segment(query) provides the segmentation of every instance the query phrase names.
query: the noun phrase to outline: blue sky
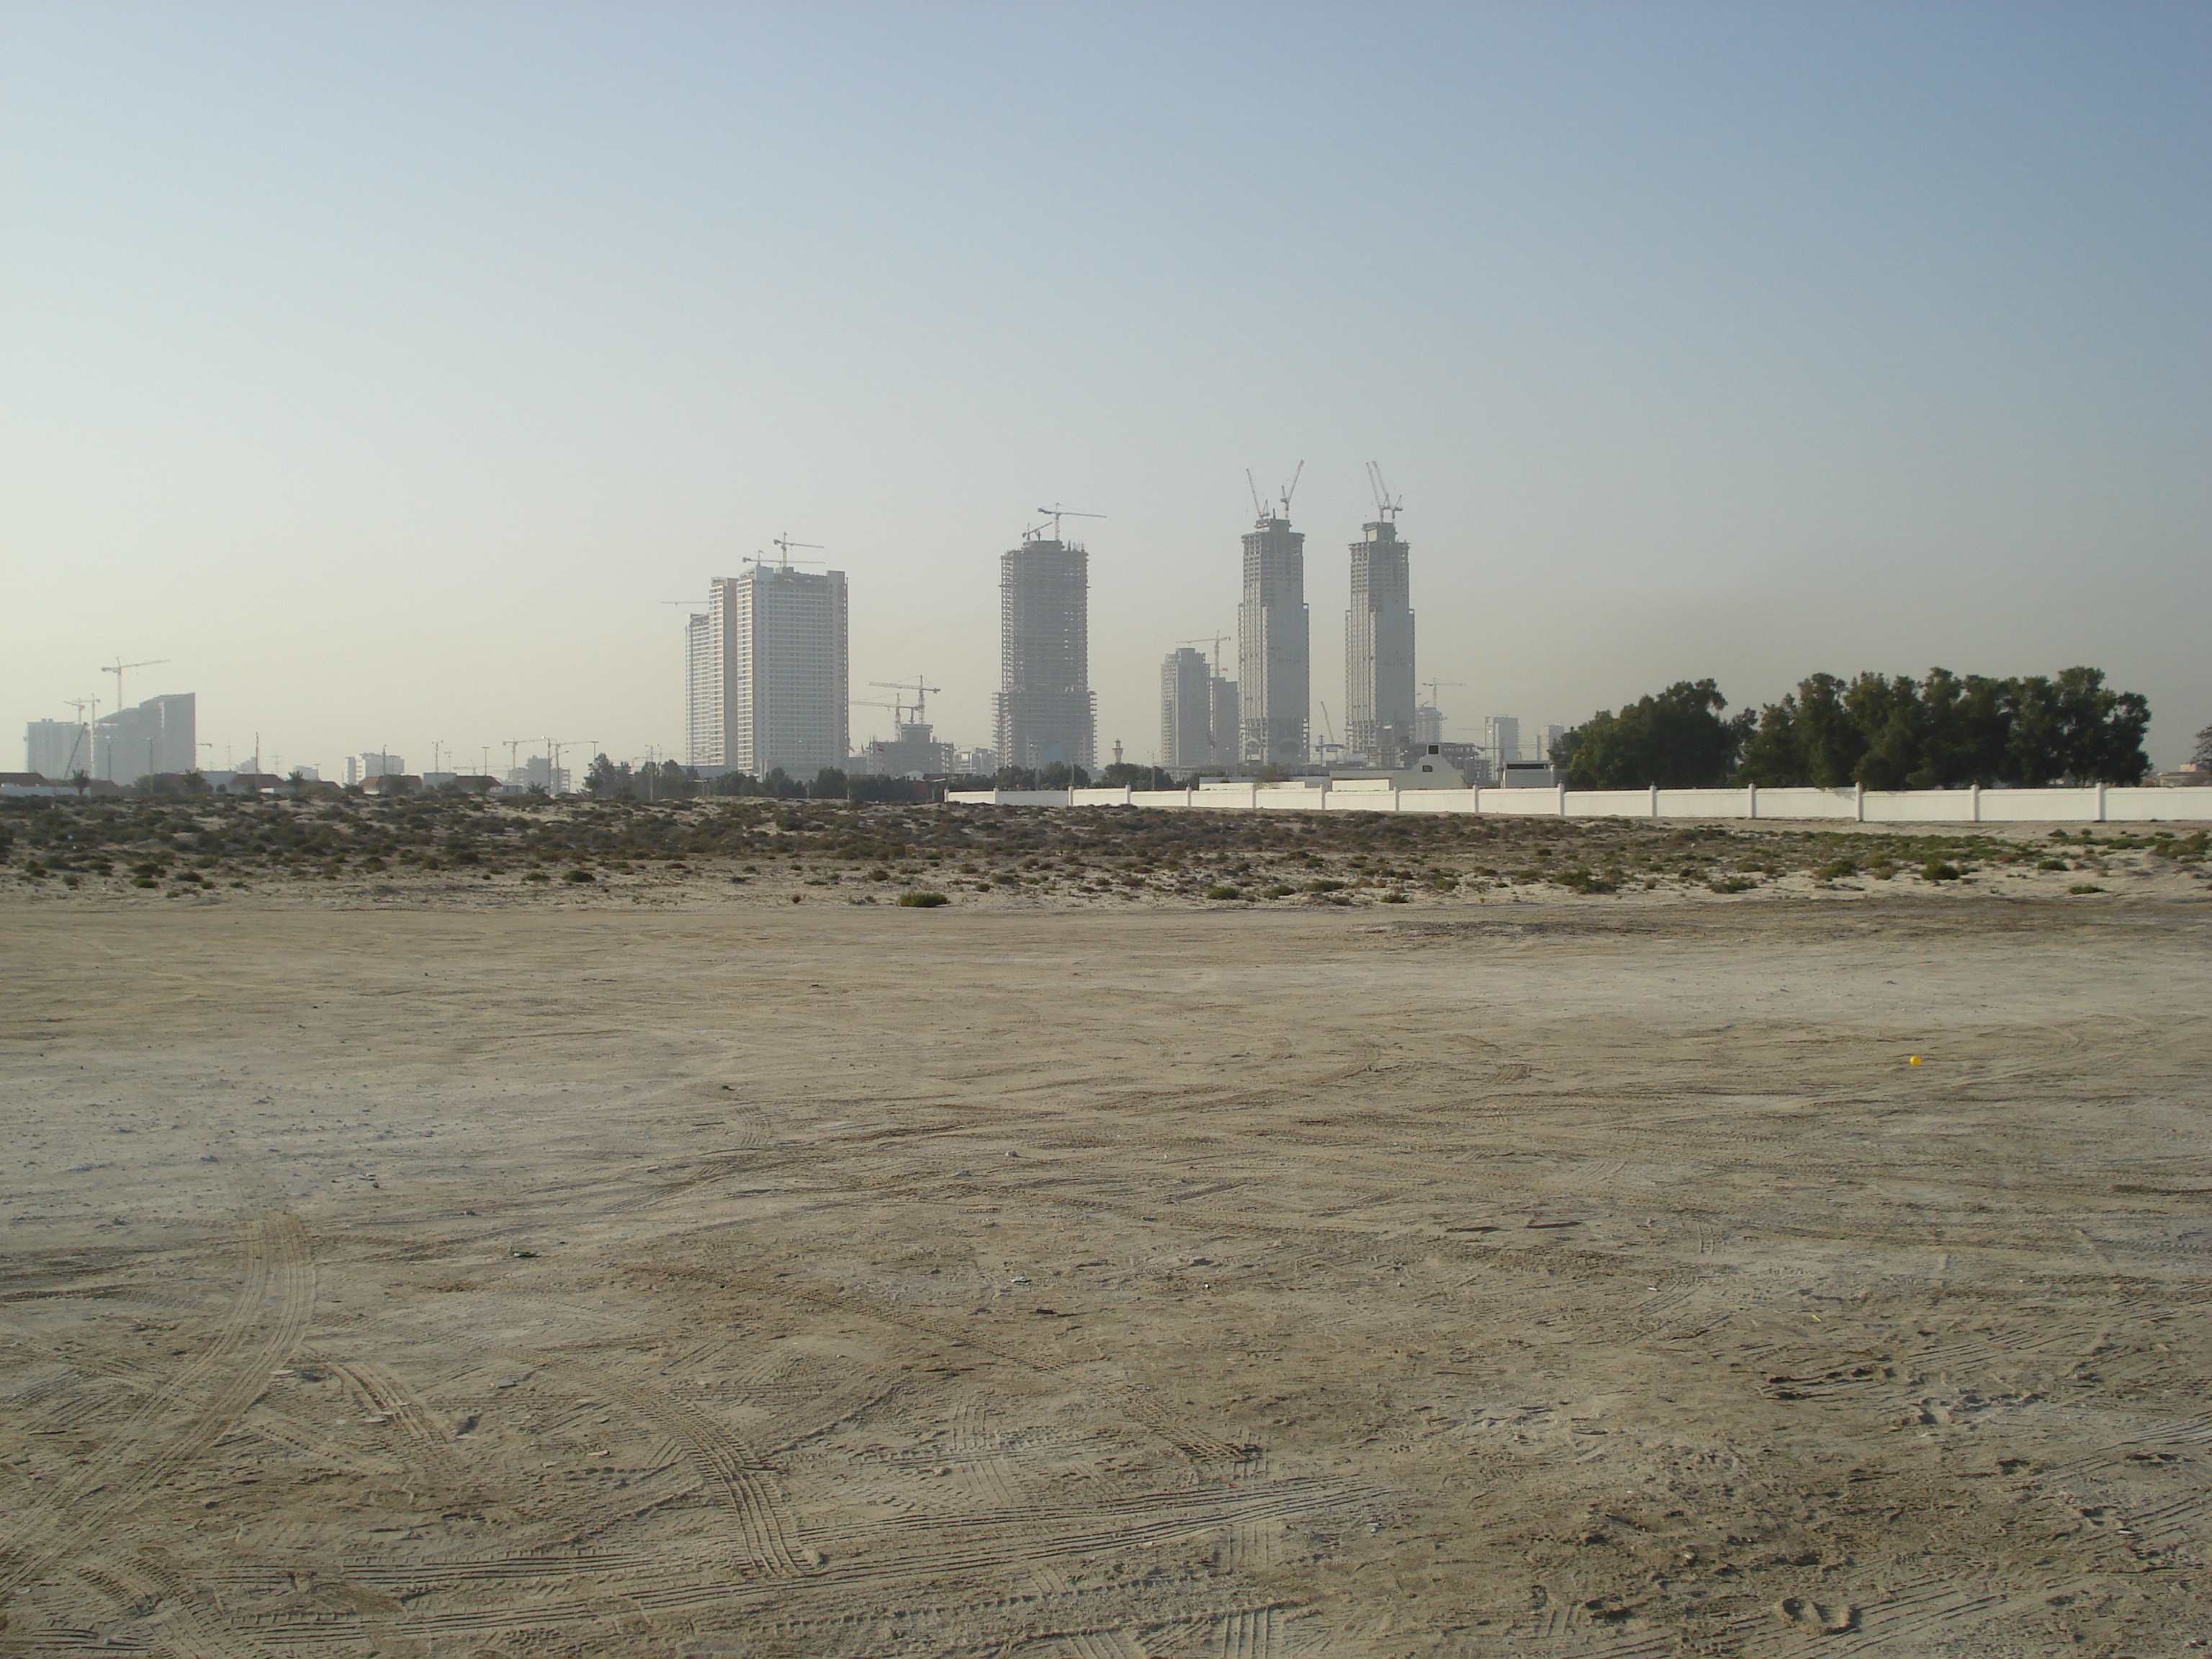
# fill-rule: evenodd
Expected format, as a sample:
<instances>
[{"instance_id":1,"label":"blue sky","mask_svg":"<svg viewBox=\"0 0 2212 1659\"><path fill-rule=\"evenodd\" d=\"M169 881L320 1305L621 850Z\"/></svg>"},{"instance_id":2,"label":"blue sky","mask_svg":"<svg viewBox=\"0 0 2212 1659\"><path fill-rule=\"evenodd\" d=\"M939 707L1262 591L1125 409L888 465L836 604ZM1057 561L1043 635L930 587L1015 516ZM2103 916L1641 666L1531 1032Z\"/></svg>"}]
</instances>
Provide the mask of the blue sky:
<instances>
[{"instance_id":1,"label":"blue sky","mask_svg":"<svg viewBox=\"0 0 2212 1659\"><path fill-rule=\"evenodd\" d=\"M2152 697L2161 763L2212 719L2207 322L2212 12L2191 5L840 6L12 4L0 13L0 532L15 626L0 672L10 719L59 716L64 698L110 693L100 660L170 658L130 692L196 689L211 749L323 764L386 744L423 766L434 740L467 753L538 732L635 756L682 741L680 600L787 530L849 573L855 683L928 674L945 736L985 742L996 669L995 557L1048 501L1087 508L1101 738L1151 756L1162 653L1232 624L1248 466L1266 487L1306 463L1292 517L1308 533L1316 696L1340 723L1346 545L1370 512L1363 463L1377 459L1406 497L1422 663L1461 734L1492 711L1568 723L1680 678L1716 677L1735 703L1771 699L1811 671L2039 672L2086 660Z\"/></svg>"}]
</instances>

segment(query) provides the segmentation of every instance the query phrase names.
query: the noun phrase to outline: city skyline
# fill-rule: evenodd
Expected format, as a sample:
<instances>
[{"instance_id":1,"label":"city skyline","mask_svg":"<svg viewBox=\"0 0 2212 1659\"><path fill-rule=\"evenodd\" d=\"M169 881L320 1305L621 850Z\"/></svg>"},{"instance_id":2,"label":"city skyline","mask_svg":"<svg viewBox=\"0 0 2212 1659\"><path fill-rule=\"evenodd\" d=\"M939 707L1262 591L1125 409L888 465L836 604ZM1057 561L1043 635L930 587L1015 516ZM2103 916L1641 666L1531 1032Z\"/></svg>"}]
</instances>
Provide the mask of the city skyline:
<instances>
[{"instance_id":1,"label":"city skyline","mask_svg":"<svg viewBox=\"0 0 2212 1659\"><path fill-rule=\"evenodd\" d=\"M27 721L112 689L94 664L167 658L216 741L332 764L344 750L595 734L611 753L685 752L667 602L793 526L849 574L853 659L903 673L927 638L941 730L981 741L992 716L995 658L988 568L1037 501L1101 511L1090 627L1101 744L1148 747L1167 646L1231 626L1238 593L1213 556L1245 491L1313 457L1298 489L1309 596L1336 611L1375 456L1419 514L1421 675L1449 683L1457 733L1492 707L1569 723L1682 678L1715 678L1736 708L1777 699L1808 672L2026 673L2092 662L2151 699L2154 758L2175 764L2212 708L2197 621L2212 606L2205 307L2211 16L2196 8L1287 7L1261 32L1235 8L1003 13L932 9L118 8L23 3L7 11L0 393L0 518L22 633L0 665L0 704ZM1012 139L994 99L1050 74L1096 118ZM1370 80L1395 91L1355 125L1281 118ZM1342 719L1342 659L1324 636L1311 656L1312 701Z\"/></svg>"}]
</instances>

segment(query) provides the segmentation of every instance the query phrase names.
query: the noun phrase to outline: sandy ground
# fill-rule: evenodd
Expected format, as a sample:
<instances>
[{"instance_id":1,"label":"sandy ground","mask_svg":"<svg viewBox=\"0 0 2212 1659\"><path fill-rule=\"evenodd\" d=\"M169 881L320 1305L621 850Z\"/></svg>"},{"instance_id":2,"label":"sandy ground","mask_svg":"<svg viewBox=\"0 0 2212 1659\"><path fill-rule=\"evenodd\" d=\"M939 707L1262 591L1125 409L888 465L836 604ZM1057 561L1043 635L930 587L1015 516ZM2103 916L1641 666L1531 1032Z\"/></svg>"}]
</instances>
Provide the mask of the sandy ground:
<instances>
[{"instance_id":1,"label":"sandy ground","mask_svg":"<svg viewBox=\"0 0 2212 1659\"><path fill-rule=\"evenodd\" d=\"M0 907L0 1651L270 1655L1714 1655L2172 1653L2212 1641L2212 903L2181 895L2015 901L1947 892L1829 901L1044 911L774 904L455 907L191 900Z\"/></svg>"}]
</instances>

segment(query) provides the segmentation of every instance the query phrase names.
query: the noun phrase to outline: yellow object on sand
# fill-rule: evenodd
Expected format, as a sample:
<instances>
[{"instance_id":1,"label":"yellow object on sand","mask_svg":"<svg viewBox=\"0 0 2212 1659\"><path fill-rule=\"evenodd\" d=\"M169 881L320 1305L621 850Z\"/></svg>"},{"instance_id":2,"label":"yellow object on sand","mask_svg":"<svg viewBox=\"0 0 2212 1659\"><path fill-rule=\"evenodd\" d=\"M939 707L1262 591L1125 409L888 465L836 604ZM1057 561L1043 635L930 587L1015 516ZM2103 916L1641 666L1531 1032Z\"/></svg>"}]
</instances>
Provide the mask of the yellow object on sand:
<instances>
[{"instance_id":1,"label":"yellow object on sand","mask_svg":"<svg viewBox=\"0 0 2212 1659\"><path fill-rule=\"evenodd\" d=\"M1912 1066L1919 1066L1923 1062L1918 1055L1909 1056L1909 1064Z\"/></svg>"}]
</instances>

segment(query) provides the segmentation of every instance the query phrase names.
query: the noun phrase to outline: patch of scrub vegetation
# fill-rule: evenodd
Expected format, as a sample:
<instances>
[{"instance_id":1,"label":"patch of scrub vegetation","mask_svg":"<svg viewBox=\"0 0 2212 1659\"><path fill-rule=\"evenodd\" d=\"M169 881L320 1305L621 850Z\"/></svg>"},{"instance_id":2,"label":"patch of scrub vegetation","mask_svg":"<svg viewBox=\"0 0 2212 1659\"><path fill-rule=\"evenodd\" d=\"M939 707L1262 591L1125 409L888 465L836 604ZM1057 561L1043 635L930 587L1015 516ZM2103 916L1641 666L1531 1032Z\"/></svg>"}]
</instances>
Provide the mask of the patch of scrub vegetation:
<instances>
[{"instance_id":1,"label":"patch of scrub vegetation","mask_svg":"<svg viewBox=\"0 0 2212 1659\"><path fill-rule=\"evenodd\" d=\"M1909 875L1908 891L2006 891L2001 879L2069 872L2207 878L2208 833L2089 828L2005 836L1865 828L1345 812L1222 813L1122 808L1047 809L719 797L662 800L425 796L381 799L326 793L293 799L117 795L0 801L0 872L10 891L58 902L283 893L452 896L477 903L531 902L556 890L566 903L787 902L792 888L965 892L992 907L1159 906L1265 902L1420 906L1532 899L1596 903L1628 893L1869 890Z\"/></svg>"}]
</instances>

